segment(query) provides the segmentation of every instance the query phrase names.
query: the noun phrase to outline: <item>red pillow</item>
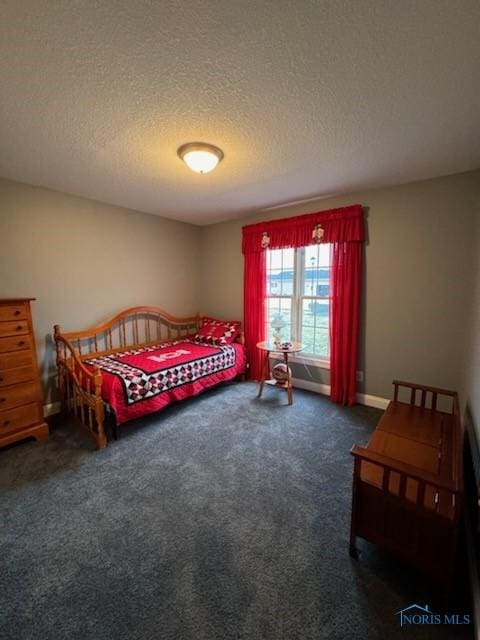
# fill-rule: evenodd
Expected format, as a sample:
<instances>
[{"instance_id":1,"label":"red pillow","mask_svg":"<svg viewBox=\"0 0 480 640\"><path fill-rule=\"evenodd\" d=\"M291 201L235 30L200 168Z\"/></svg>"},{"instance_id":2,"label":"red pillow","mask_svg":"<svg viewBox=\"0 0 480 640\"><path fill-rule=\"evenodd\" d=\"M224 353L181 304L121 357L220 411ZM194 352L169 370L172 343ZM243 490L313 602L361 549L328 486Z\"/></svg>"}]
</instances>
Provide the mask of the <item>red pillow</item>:
<instances>
[{"instance_id":1,"label":"red pillow","mask_svg":"<svg viewBox=\"0 0 480 640\"><path fill-rule=\"evenodd\" d=\"M237 321L222 321L207 317L203 317L201 328L194 337L195 341L217 345L224 345L233 343L236 338L240 333L241 322Z\"/></svg>"}]
</instances>

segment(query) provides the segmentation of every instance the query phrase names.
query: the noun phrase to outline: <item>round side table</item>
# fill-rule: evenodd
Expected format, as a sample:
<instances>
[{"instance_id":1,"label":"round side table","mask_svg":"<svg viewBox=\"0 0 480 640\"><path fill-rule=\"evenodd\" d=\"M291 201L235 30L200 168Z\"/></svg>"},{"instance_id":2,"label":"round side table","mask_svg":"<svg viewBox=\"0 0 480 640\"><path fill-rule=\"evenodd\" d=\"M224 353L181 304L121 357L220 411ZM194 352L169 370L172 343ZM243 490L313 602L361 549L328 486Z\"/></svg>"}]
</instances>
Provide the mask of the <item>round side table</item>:
<instances>
[{"instance_id":1,"label":"round side table","mask_svg":"<svg viewBox=\"0 0 480 640\"><path fill-rule=\"evenodd\" d=\"M259 399L262 395L265 384L282 388L287 392L288 400L288 404L292 405L293 401L292 384L292 378L289 372L288 363L289 355L302 351L304 347L300 342L292 342L290 347L283 349L273 343L268 341L256 343L257 348L264 352L264 358L258 394ZM284 381L279 381L271 377L270 366L270 354L279 353L283 354L283 359L287 369L287 379Z\"/></svg>"}]
</instances>

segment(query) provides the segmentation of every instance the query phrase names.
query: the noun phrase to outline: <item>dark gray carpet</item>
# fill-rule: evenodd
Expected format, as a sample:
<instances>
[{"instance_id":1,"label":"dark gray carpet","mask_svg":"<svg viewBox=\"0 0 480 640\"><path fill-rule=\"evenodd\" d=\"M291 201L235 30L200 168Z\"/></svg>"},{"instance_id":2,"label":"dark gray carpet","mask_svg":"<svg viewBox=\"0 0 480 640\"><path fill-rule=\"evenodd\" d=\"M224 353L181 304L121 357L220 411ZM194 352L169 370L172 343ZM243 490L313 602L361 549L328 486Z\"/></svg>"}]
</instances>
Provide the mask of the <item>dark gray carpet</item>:
<instances>
[{"instance_id":1,"label":"dark gray carpet","mask_svg":"<svg viewBox=\"0 0 480 640\"><path fill-rule=\"evenodd\" d=\"M351 409L338 408L321 396L296 390L292 408L285 405L285 394L267 388L261 401L256 399L256 385L245 383L224 386L120 429L120 439L101 452L93 451L88 439L73 426L56 428L47 443L26 443L0 451L1 521L0 548L0 639L145 640L261 639L278 640L358 639L471 637L467 627L400 628L395 612L416 601L444 611L429 585L393 559L364 542L359 563L348 556L352 460L348 453L352 444L366 442L381 412L361 406Z\"/></svg>"}]
</instances>

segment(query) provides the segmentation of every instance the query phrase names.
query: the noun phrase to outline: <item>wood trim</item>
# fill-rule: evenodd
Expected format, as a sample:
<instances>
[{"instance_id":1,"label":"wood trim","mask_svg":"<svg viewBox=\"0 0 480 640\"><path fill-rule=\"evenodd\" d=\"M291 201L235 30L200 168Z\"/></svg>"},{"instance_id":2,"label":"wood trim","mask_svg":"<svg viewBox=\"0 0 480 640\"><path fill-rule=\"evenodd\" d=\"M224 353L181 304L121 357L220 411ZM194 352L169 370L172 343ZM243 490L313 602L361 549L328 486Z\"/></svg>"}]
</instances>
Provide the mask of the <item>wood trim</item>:
<instances>
[{"instance_id":1,"label":"wood trim","mask_svg":"<svg viewBox=\"0 0 480 640\"><path fill-rule=\"evenodd\" d=\"M400 387L400 386L408 388L412 390L419 390L423 391L428 392L455 397L457 396L457 392L450 390L413 383L410 383L405 381L393 380L392 383L395 387Z\"/></svg>"},{"instance_id":2,"label":"wood trim","mask_svg":"<svg viewBox=\"0 0 480 640\"><path fill-rule=\"evenodd\" d=\"M123 319L140 314L149 314L156 315L170 323L179 325L199 323L199 315L187 317L177 317L170 314L158 307L152 306L138 306L129 308L117 314L107 321L101 324L84 330L78 331L66 332L62 334L64 338L71 340L76 340L82 338L92 337L96 334L102 333L112 328Z\"/></svg>"},{"instance_id":3,"label":"wood trim","mask_svg":"<svg viewBox=\"0 0 480 640\"><path fill-rule=\"evenodd\" d=\"M355 445L349 450L352 455L359 459L382 467L390 472L393 471L429 485L455 493L460 493L462 489L458 482L452 482L442 479L438 476L431 474L426 471L420 470L415 467L389 457L383 454L380 454L366 448Z\"/></svg>"}]
</instances>

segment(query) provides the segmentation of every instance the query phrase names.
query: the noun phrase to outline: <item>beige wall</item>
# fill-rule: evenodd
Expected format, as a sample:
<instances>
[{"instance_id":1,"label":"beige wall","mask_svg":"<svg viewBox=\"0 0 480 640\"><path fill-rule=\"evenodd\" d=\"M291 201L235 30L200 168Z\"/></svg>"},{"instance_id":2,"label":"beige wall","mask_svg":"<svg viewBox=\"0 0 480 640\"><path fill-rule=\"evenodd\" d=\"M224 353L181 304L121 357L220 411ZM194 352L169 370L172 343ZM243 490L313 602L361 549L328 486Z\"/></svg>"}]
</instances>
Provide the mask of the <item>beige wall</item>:
<instances>
[{"instance_id":1,"label":"beige wall","mask_svg":"<svg viewBox=\"0 0 480 640\"><path fill-rule=\"evenodd\" d=\"M139 304L157 305L174 314L187 315L197 311L199 303L197 275L199 256L199 229L193 226L81 198L0 179L0 297L17 296L30 296L38 298L33 305L33 315L42 375L46 389L46 402L50 401L54 374L54 361L51 346L52 325L58 323L66 330L80 329L103 320L126 307Z\"/></svg>"},{"instance_id":2,"label":"beige wall","mask_svg":"<svg viewBox=\"0 0 480 640\"><path fill-rule=\"evenodd\" d=\"M399 378L458 389L461 381L466 346L465 317L471 299L473 282L472 266L474 246L471 232L474 215L473 202L478 193L480 173L476 172L435 179L387 189L374 190L297 205L203 228L201 234L202 272L201 276L202 312L225 318L241 318L243 314L243 259L241 253L241 227L246 224L357 203L362 204L366 210L368 240L365 249L365 276L361 348L359 368L364 371L365 382L359 389L369 394L390 398L392 378ZM328 372L301 365L295 368L294 376L328 382Z\"/></svg>"},{"instance_id":3,"label":"beige wall","mask_svg":"<svg viewBox=\"0 0 480 640\"><path fill-rule=\"evenodd\" d=\"M360 367L365 373L365 383L359 388L369 394L390 397L391 378L398 377L465 390L480 424L480 262L474 274L475 236L472 232L473 222L480 215L478 207L480 174L476 172L292 206L234 221L201 228L80 198L0 179L0 296L36 296L33 312L47 403L53 387L54 362L50 344L52 325L58 322L66 331L95 324L128 305L152 303L178 315L199 311L223 318L243 318L243 258L241 254L241 226L250 223L360 202L366 209L368 238L365 249L365 276ZM297 364L294 372L296 376L328 383L328 371ZM461 385L467 354L471 363ZM477 276L475 305L472 297ZM480 230L476 252L480 255Z\"/></svg>"}]
</instances>

